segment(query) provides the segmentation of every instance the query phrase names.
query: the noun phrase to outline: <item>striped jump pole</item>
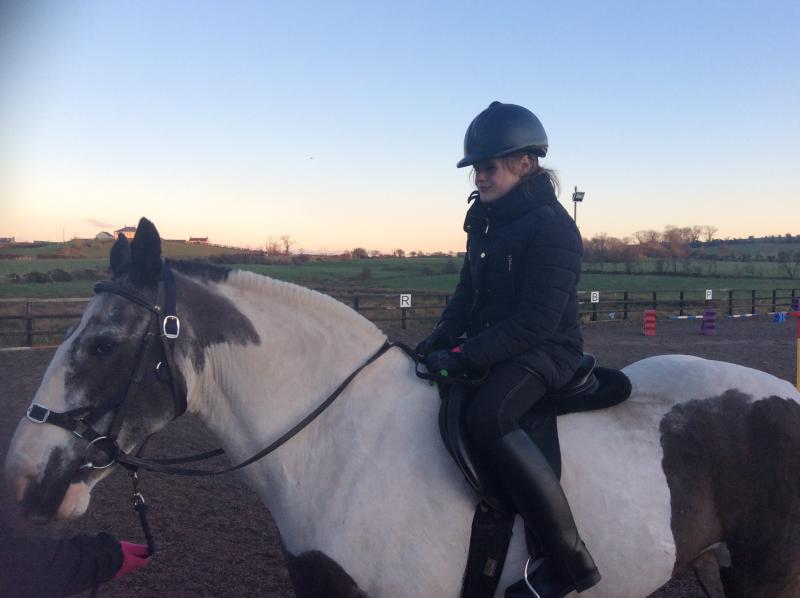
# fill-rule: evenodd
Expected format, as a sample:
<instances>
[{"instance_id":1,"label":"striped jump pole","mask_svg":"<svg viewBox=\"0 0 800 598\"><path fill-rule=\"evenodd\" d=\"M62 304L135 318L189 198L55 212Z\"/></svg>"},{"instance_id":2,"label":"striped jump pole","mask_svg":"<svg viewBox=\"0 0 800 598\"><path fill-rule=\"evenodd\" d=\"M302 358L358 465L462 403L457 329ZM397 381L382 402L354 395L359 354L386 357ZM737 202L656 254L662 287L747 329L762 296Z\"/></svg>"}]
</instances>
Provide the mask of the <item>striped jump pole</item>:
<instances>
[{"instance_id":1,"label":"striped jump pole","mask_svg":"<svg viewBox=\"0 0 800 598\"><path fill-rule=\"evenodd\" d=\"M796 346L796 386L799 391L800 389L800 311L792 311L787 315L797 318Z\"/></svg>"}]
</instances>

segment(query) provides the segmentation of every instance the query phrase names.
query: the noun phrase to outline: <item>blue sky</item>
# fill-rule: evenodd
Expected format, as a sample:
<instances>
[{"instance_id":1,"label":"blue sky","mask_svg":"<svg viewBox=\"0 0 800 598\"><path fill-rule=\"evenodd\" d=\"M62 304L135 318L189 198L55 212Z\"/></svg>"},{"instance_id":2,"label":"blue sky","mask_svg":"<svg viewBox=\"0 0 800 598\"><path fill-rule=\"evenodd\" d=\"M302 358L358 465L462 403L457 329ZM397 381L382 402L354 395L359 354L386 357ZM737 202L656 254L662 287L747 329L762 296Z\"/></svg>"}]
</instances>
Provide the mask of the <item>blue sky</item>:
<instances>
[{"instance_id":1,"label":"blue sky","mask_svg":"<svg viewBox=\"0 0 800 598\"><path fill-rule=\"evenodd\" d=\"M470 187L467 170L456 170L467 123L493 100L522 104L540 116L551 141L546 165L556 169L562 181L561 201L572 211L570 196L575 184L587 193L577 217L583 234L625 236L642 229L710 223L724 236L797 233L798 153L800 90L800 3L727 1L486 2L267 2L43 1L5 3L0 16L0 235L28 239L87 236L149 216L167 239L209 235L212 241L254 247L287 233L305 250L334 250L356 247L415 250L462 249L465 240L461 225Z\"/></svg>"}]
</instances>

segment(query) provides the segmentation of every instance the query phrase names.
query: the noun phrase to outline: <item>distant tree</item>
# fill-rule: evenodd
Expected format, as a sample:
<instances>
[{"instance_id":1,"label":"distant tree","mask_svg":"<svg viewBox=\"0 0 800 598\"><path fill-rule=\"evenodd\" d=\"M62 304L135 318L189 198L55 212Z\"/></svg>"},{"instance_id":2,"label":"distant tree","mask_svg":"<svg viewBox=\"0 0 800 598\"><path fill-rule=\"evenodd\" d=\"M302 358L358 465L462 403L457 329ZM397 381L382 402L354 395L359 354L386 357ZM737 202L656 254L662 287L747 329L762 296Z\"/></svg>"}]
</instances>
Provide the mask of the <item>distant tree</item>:
<instances>
[{"instance_id":1,"label":"distant tree","mask_svg":"<svg viewBox=\"0 0 800 598\"><path fill-rule=\"evenodd\" d=\"M634 237L640 244L644 245L650 243L656 243L661 242L662 238L662 234L660 232L653 230L641 230L634 233Z\"/></svg>"},{"instance_id":2,"label":"distant tree","mask_svg":"<svg viewBox=\"0 0 800 598\"><path fill-rule=\"evenodd\" d=\"M374 250L369 250L368 255L369 253L369 257L374 258L380 257L381 253L379 250L373 249Z\"/></svg>"},{"instance_id":3,"label":"distant tree","mask_svg":"<svg viewBox=\"0 0 800 598\"><path fill-rule=\"evenodd\" d=\"M710 242L713 240L714 236L718 231L717 227L710 225L704 225L700 228L702 228L702 235L705 242Z\"/></svg>"},{"instance_id":4,"label":"distant tree","mask_svg":"<svg viewBox=\"0 0 800 598\"><path fill-rule=\"evenodd\" d=\"M281 245L277 240L272 237L269 237L265 245L265 251L267 255L274 256L281 255L283 252Z\"/></svg>"},{"instance_id":5,"label":"distant tree","mask_svg":"<svg viewBox=\"0 0 800 598\"><path fill-rule=\"evenodd\" d=\"M787 275L791 279L800 278L800 251L796 251L793 253L789 251L778 251L777 260L781 268Z\"/></svg>"},{"instance_id":6,"label":"distant tree","mask_svg":"<svg viewBox=\"0 0 800 598\"><path fill-rule=\"evenodd\" d=\"M283 251L284 255L289 255L291 246L295 244L295 241L291 239L290 235L283 235L279 238L283 246Z\"/></svg>"},{"instance_id":7,"label":"distant tree","mask_svg":"<svg viewBox=\"0 0 800 598\"><path fill-rule=\"evenodd\" d=\"M392 256L395 257L401 258L405 257L405 252L402 248L397 248L392 251Z\"/></svg>"},{"instance_id":8,"label":"distant tree","mask_svg":"<svg viewBox=\"0 0 800 598\"><path fill-rule=\"evenodd\" d=\"M368 257L368 253L367 250L361 247L358 247L351 250L350 254L352 259L364 259Z\"/></svg>"}]
</instances>

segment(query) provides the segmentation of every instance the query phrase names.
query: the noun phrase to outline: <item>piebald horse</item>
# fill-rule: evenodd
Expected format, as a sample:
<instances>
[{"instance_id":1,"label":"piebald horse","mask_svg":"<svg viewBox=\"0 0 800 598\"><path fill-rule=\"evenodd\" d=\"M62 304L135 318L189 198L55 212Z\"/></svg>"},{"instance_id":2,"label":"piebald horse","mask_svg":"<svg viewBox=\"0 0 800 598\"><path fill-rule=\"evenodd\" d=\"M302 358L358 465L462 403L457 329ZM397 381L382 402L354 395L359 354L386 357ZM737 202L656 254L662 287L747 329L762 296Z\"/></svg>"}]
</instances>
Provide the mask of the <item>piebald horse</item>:
<instances>
[{"instance_id":1,"label":"piebald horse","mask_svg":"<svg viewBox=\"0 0 800 598\"><path fill-rule=\"evenodd\" d=\"M624 368L634 387L629 400L606 410L559 417L563 464L562 482L582 534L604 578L584 596L609 598L644 598L675 576L698 566L710 596L785 598L798 595L800 568L800 395L789 383L751 368L672 354L643 360ZM402 351L392 348L359 372L328 409L277 450L240 471L269 508L281 532L298 596L456 597L460 592L476 498L441 442L437 425L437 390L415 376L413 362ZM361 315L326 295L251 273L175 262L175 286L181 331L174 343L174 371L188 398L188 411L201 418L234 461L245 460L298 423L385 343L385 335ZM143 378L123 400L94 423L99 432L115 425L118 448L132 455L148 436L168 425L176 409L171 385L153 374L164 355L158 342L141 349L151 315L140 305L114 293L98 293L56 353L32 402L39 406L32 417L102 404L125 390L137 362ZM22 508L35 519L76 518L87 510L92 488L115 468L86 468L87 442L54 425L44 425L23 417L12 440L5 473ZM155 305L162 268L160 239L153 225L143 218L131 247L121 238L112 250L113 283ZM520 577L527 554L519 517L497 593ZM720 583L717 562L725 566Z\"/></svg>"}]
</instances>

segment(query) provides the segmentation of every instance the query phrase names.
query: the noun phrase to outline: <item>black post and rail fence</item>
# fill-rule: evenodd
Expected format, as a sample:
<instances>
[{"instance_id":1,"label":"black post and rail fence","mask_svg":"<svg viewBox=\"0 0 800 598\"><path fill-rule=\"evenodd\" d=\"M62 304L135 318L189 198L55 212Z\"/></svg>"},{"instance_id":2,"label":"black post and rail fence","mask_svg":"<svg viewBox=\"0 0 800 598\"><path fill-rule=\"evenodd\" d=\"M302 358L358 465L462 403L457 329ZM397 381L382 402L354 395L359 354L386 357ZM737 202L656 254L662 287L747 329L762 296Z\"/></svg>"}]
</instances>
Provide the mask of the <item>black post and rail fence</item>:
<instances>
[{"instance_id":1,"label":"black post and rail fence","mask_svg":"<svg viewBox=\"0 0 800 598\"><path fill-rule=\"evenodd\" d=\"M792 311L800 293L800 289L745 290L712 289L710 293L706 290L614 291L580 291L578 295L580 312L583 322L588 322L640 319L645 309L656 309L658 318L702 315L703 309L716 309L718 317L750 317ZM0 347L26 347L56 345L60 343L67 331L79 320L88 298L22 299L0 299ZM408 291L409 298L401 302L401 293L396 291L317 289L338 299L380 326L385 327L398 326L403 329L433 327L451 296L445 293Z\"/></svg>"}]
</instances>

